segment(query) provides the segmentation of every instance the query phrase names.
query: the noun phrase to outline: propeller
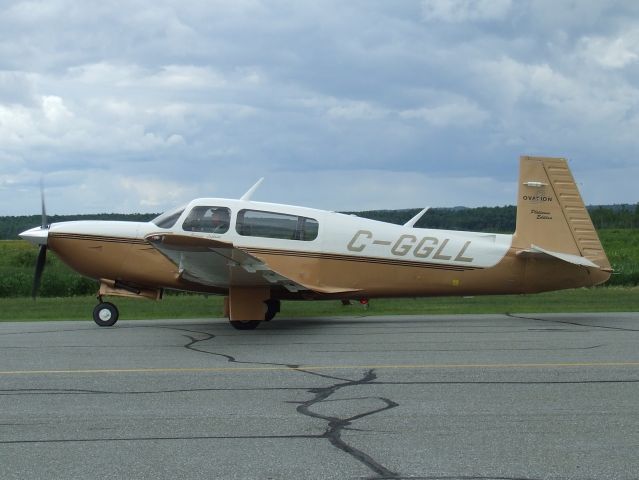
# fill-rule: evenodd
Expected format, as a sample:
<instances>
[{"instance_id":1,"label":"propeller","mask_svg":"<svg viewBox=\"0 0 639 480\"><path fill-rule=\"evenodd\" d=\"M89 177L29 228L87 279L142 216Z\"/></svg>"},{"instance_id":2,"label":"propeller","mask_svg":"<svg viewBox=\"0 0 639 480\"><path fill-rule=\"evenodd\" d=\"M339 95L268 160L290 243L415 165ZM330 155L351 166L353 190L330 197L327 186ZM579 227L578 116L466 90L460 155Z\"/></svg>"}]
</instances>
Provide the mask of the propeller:
<instances>
[{"instance_id":1,"label":"propeller","mask_svg":"<svg viewBox=\"0 0 639 480\"><path fill-rule=\"evenodd\" d=\"M43 180L41 179L40 183L41 203L41 229L48 229L49 227L48 220L46 212L45 200Z\"/></svg>"},{"instance_id":2,"label":"propeller","mask_svg":"<svg viewBox=\"0 0 639 480\"><path fill-rule=\"evenodd\" d=\"M32 297L35 301L40 286L46 260L47 246L45 245L41 245L38 254L36 264L34 279L32 290Z\"/></svg>"},{"instance_id":3,"label":"propeller","mask_svg":"<svg viewBox=\"0 0 639 480\"><path fill-rule=\"evenodd\" d=\"M42 275L45 267L47 250L47 244L45 243L40 245L36 263L32 292L32 298L35 300L41 284ZM48 220L46 212L44 189L43 183L41 179L40 183L41 203L41 230L48 230L49 228Z\"/></svg>"}]
</instances>

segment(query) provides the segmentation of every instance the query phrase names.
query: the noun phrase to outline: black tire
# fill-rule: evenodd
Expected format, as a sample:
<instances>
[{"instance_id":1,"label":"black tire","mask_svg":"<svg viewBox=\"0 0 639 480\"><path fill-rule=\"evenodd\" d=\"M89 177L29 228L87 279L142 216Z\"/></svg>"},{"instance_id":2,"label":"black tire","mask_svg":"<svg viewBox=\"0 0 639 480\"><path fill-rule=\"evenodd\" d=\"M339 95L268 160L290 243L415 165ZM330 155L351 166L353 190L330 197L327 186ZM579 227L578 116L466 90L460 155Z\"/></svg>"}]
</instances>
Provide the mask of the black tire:
<instances>
[{"instance_id":1,"label":"black tire","mask_svg":"<svg viewBox=\"0 0 639 480\"><path fill-rule=\"evenodd\" d=\"M231 319L230 323L235 329L242 330L252 330L258 327L261 322L258 320L236 321L232 321Z\"/></svg>"},{"instance_id":2,"label":"black tire","mask_svg":"<svg viewBox=\"0 0 639 480\"><path fill-rule=\"evenodd\" d=\"M274 318L276 314L280 312L280 300L274 299L270 299L264 302L267 307L267 311L264 320L269 321Z\"/></svg>"},{"instance_id":3,"label":"black tire","mask_svg":"<svg viewBox=\"0 0 639 480\"><path fill-rule=\"evenodd\" d=\"M96 324L103 327L113 326L117 321L119 317L119 312L116 306L109 302L102 302L95 307L93 311L93 319Z\"/></svg>"}]
</instances>

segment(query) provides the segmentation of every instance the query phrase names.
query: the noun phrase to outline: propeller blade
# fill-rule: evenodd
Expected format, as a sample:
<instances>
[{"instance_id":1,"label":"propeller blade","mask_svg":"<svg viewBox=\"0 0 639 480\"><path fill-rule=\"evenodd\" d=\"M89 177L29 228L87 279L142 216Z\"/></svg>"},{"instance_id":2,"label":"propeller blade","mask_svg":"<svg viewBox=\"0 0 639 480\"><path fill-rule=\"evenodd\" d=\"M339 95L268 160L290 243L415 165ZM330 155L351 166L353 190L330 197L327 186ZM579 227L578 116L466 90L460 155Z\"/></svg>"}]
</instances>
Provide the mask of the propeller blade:
<instances>
[{"instance_id":1,"label":"propeller blade","mask_svg":"<svg viewBox=\"0 0 639 480\"><path fill-rule=\"evenodd\" d=\"M40 183L41 199L41 216L42 214L41 223L41 228L43 229L47 229L48 227L48 218L47 218L45 202L44 187L42 179L41 179Z\"/></svg>"},{"instance_id":2,"label":"propeller blade","mask_svg":"<svg viewBox=\"0 0 639 480\"><path fill-rule=\"evenodd\" d=\"M37 259L33 285L32 292L32 298L35 300L38 291L40 287L41 280L46 260L47 245L41 245L39 251Z\"/></svg>"}]
</instances>

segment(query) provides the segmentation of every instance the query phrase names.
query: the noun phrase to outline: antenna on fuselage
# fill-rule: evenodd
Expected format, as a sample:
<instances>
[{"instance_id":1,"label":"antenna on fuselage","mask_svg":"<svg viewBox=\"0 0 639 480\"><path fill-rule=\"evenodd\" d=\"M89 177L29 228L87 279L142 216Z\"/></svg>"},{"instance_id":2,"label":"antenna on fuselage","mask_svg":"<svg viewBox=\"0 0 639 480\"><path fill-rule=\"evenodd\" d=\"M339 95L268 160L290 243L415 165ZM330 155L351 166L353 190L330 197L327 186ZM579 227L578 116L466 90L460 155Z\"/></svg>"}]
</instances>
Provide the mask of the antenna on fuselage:
<instances>
[{"instance_id":1,"label":"antenna on fuselage","mask_svg":"<svg viewBox=\"0 0 639 480\"><path fill-rule=\"evenodd\" d=\"M431 207L427 207L423 209L420 212L405 223L404 226L409 227L413 227L416 223L430 208Z\"/></svg>"},{"instance_id":2,"label":"antenna on fuselage","mask_svg":"<svg viewBox=\"0 0 639 480\"><path fill-rule=\"evenodd\" d=\"M264 179L264 177L262 177L239 199L242 201L249 201L252 195L262 182Z\"/></svg>"}]
</instances>

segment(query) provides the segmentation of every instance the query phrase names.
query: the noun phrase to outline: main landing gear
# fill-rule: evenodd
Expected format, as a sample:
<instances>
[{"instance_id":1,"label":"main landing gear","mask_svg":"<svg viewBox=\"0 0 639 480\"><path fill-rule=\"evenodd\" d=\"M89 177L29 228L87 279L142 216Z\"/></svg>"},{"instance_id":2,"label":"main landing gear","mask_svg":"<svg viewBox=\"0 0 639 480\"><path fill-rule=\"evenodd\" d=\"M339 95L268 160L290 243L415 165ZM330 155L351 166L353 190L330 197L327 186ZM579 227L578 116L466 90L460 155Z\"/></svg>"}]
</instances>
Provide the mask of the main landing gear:
<instances>
[{"instance_id":1,"label":"main landing gear","mask_svg":"<svg viewBox=\"0 0 639 480\"><path fill-rule=\"evenodd\" d=\"M281 305L280 300L274 299L269 299L264 302L266 305L267 309L264 320L269 321L273 319L278 312L279 314Z\"/></svg>"},{"instance_id":2,"label":"main landing gear","mask_svg":"<svg viewBox=\"0 0 639 480\"><path fill-rule=\"evenodd\" d=\"M93 319L98 326L104 327L113 326L117 321L119 317L119 312L116 306L109 302L101 302L94 308L93 313Z\"/></svg>"},{"instance_id":3,"label":"main landing gear","mask_svg":"<svg viewBox=\"0 0 639 480\"><path fill-rule=\"evenodd\" d=\"M280 310L281 305L280 300L274 299L268 299L263 302L266 306L266 310L264 314L264 321L269 321L273 319ZM256 328L261 324L261 320L230 320L230 323L233 328L240 330L252 330Z\"/></svg>"}]
</instances>

